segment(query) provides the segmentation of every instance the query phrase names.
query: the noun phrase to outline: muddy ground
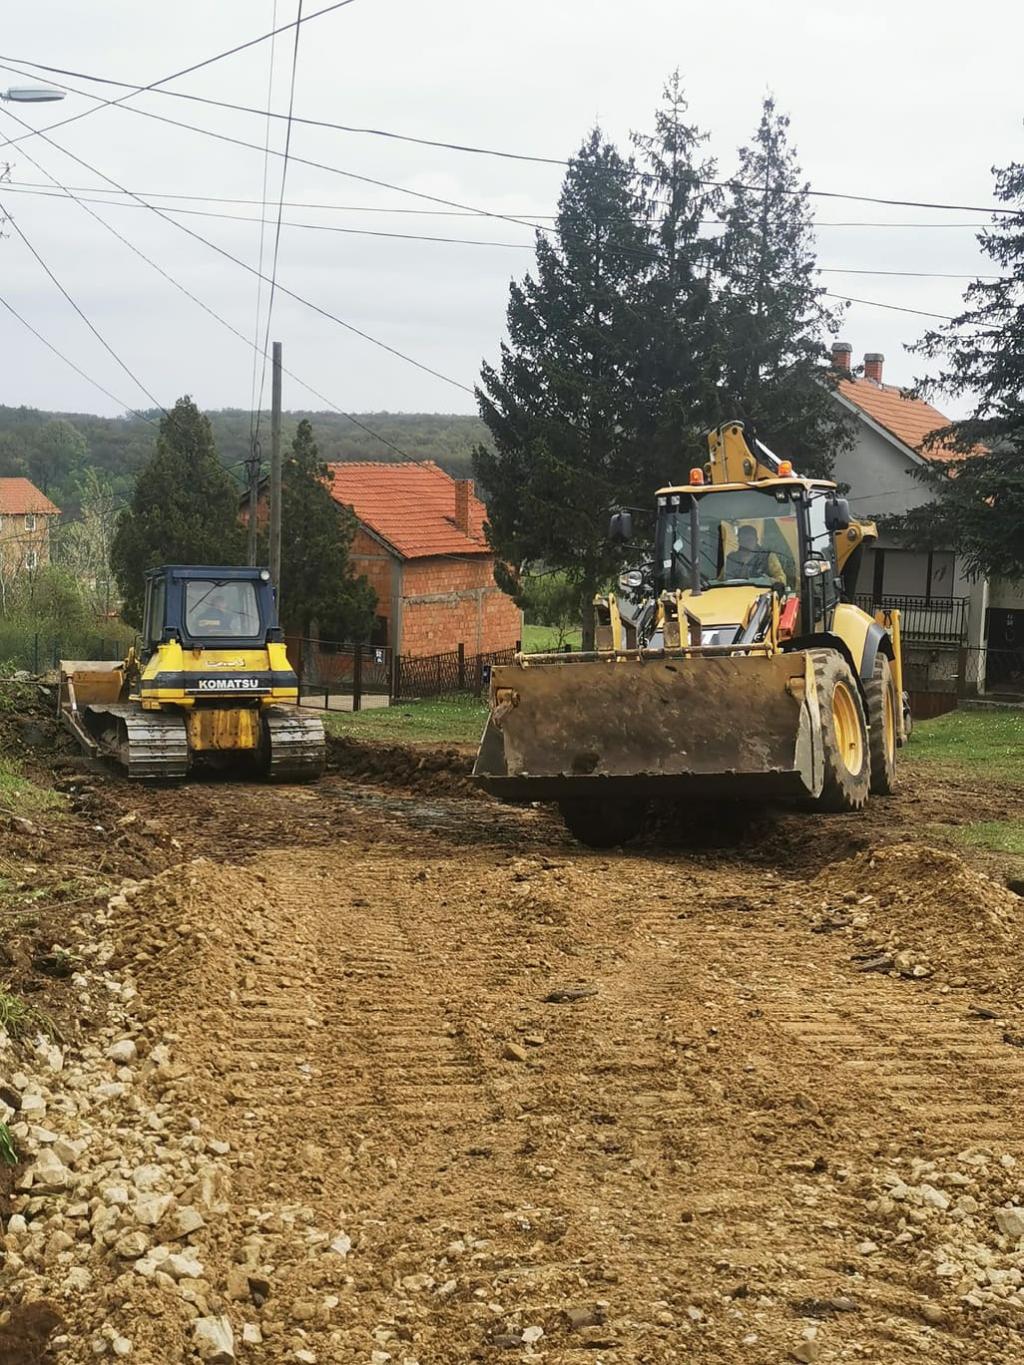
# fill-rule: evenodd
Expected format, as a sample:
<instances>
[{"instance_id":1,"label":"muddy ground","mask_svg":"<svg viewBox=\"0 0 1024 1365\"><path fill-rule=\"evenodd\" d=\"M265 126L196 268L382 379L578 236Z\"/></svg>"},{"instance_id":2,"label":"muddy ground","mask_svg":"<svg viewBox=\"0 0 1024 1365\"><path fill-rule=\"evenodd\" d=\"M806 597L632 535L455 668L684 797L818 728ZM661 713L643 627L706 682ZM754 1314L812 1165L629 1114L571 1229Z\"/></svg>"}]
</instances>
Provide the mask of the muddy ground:
<instances>
[{"instance_id":1,"label":"muddy ground","mask_svg":"<svg viewBox=\"0 0 1024 1365\"><path fill-rule=\"evenodd\" d=\"M103 1243L92 1220L8 1288L11 1321L0 1325L0 1361L196 1361L195 1319L228 1319L238 1361L443 1365L475 1359L583 1362L1016 1362L1024 1361L1024 1244L1007 1212L1024 1204L1024 975L1020 904L996 860L964 861L942 830L965 820L1024 815L1024 791L908 770L900 794L855 817L677 811L628 852L596 853L573 844L547 809L504 808L469 792L465 755L335 747L330 774L315 789L214 782L148 790L82 767L41 721L26 753L67 792L68 811L5 830L2 860L16 886L58 888L5 921L3 977L57 1023L68 1057L106 1042L104 1002L54 973L54 949L95 939L97 907L112 949L104 970L132 983L117 1028L137 1039L140 1064L125 1083L157 1111L156 1163L191 1131L213 1135L224 1182L217 1214L181 1245L202 1260L200 1276L155 1276ZM103 1181L88 1174L86 1152L68 1200L104 1202ZM131 1113L89 1116L129 1144ZM25 1061L16 1047L0 1055L0 1081ZM60 1323L37 1327L42 1302Z\"/></svg>"}]
</instances>

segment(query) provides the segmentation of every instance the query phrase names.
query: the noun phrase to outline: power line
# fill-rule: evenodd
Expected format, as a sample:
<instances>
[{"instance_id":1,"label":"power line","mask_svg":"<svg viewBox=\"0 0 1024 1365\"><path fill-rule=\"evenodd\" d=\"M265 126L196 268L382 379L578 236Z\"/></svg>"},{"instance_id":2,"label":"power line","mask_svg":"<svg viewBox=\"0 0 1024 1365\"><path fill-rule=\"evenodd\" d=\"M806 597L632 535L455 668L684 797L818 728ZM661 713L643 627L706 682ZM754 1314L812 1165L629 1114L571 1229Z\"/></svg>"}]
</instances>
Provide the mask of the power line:
<instances>
[{"instance_id":1,"label":"power line","mask_svg":"<svg viewBox=\"0 0 1024 1365\"><path fill-rule=\"evenodd\" d=\"M270 39L294 26L294 21L227 49L201 61L179 70L148 84L132 87L129 93L112 101L103 101L103 104L122 106L124 102L138 94L148 92L158 92L163 85L202 69ZM96 108L86 110L40 129L31 128L20 136L2 145L10 145L76 122L95 112ZM353 0L335 0L335 2L305 17L302 22L308 22L353 3ZM74 92L83 94L88 98L94 98L85 92ZM30 66L38 66L31 62L24 62Z\"/></svg>"},{"instance_id":2,"label":"power line","mask_svg":"<svg viewBox=\"0 0 1024 1365\"><path fill-rule=\"evenodd\" d=\"M288 114L275 234L263 350L263 362L259 390L256 421L256 439L258 443L259 435L274 303L275 297L284 200L289 162L300 33L303 0L297 0L297 16L295 28L289 96ZM269 152L269 137L266 144L266 151ZM264 269L261 259L260 275Z\"/></svg>"},{"instance_id":3,"label":"power line","mask_svg":"<svg viewBox=\"0 0 1024 1365\"><path fill-rule=\"evenodd\" d=\"M345 125L328 121L303 118L294 121L331 130L378 137L459 152L559 166L570 165L569 159L547 157L424 138L381 129ZM1013 215L1017 210L1003 207L902 199L815 189L790 189L773 186L771 192L791 196L808 196L889 206L931 209L939 211L962 211ZM167 82L157 82L150 86L129 86L133 94L147 91L267 118L291 117L273 111L214 99L186 92L169 91L157 88ZM0 62L17 62L53 76L63 76L120 88L130 83L38 63L33 61L0 55ZM765 193L764 187L744 185L734 179L725 181L699 179L695 182L709 188L738 188L750 193ZM107 103L118 104L129 95ZM88 98L99 98L76 90Z\"/></svg>"},{"instance_id":4,"label":"power line","mask_svg":"<svg viewBox=\"0 0 1024 1365\"><path fill-rule=\"evenodd\" d=\"M377 128L347 125L331 121L296 116L293 121L306 126L361 135L372 136L446 150L519 161L563 167L569 164L568 159L526 154L420 137ZM2 59L20 62L37 70L118 88L128 88L134 93L145 91L229 110L272 119L284 120L289 116L274 111L269 107L265 109L202 96L192 93L136 86L129 82L100 77L89 73L52 67L27 60L12 57Z\"/></svg>"},{"instance_id":5,"label":"power line","mask_svg":"<svg viewBox=\"0 0 1024 1365\"><path fill-rule=\"evenodd\" d=\"M475 393L470 387L393 347L352 324L320 305L279 284L277 290L314 312L411 365L467 393ZM135 199L160 218L251 274L266 280L266 276L259 270L187 226L177 221L162 210L134 195ZM45 142L84 168L91 174L103 179L125 193L133 194L115 180L68 149L61 146L40 130L39 134Z\"/></svg>"},{"instance_id":6,"label":"power line","mask_svg":"<svg viewBox=\"0 0 1024 1365\"><path fill-rule=\"evenodd\" d=\"M153 426L159 426L152 419L132 408L98 381L93 378L52 343L18 312L6 298L0 295L0 304L46 347L62 361L95 388L128 412Z\"/></svg>"},{"instance_id":7,"label":"power line","mask_svg":"<svg viewBox=\"0 0 1024 1365\"><path fill-rule=\"evenodd\" d=\"M476 209L426 209L376 205L358 205L286 200L285 207L340 212L425 216L460 217L488 217L489 212ZM988 228L992 224L985 222L895 222L883 220L842 221L816 219L813 227L929 229L956 230L972 230ZM135 194L146 199L172 199L199 202L256 206L264 204L262 199L151 191L113 191L94 186L72 186L68 189L74 193L97 193L110 195L118 193ZM555 220L558 215L525 210L509 215L514 218ZM28 190L41 188L37 182L6 181L6 185ZM700 220L698 225L703 227L724 226L720 219ZM635 222L656 221L653 215L633 214Z\"/></svg>"},{"instance_id":8,"label":"power line","mask_svg":"<svg viewBox=\"0 0 1024 1365\"><path fill-rule=\"evenodd\" d=\"M540 224L496 211L477 209L473 206L356 173L328 164L293 155L291 162L367 184L454 209L469 210L483 216L543 231L552 231ZM101 100L102 104L121 108L136 115L200 134L228 144L264 153L265 146L226 134L140 109L115 101ZM32 79L31 74L0 60L0 69ZM64 90L94 99L98 97L65 85ZM46 129L37 131L35 135L44 136ZM283 155L272 149L272 155Z\"/></svg>"},{"instance_id":9,"label":"power line","mask_svg":"<svg viewBox=\"0 0 1024 1365\"><path fill-rule=\"evenodd\" d=\"M846 302L859 304L946 321L955 320L950 316L903 306L889 304L878 301L846 296L828 291L824 291L826 297Z\"/></svg>"},{"instance_id":10,"label":"power line","mask_svg":"<svg viewBox=\"0 0 1024 1365\"><path fill-rule=\"evenodd\" d=\"M237 328L152 259L99 215L95 213L73 195L66 194L72 201L79 202L84 210L126 247L217 322L254 351L257 357L260 352L258 339L251 340ZM405 459L415 459L399 447L350 413L344 410L302 378L285 368L284 372L291 379L380 443ZM26 152L22 150L22 154L43 174L48 176L59 188L66 188ZM1 110L17 122L22 123L21 119L9 110Z\"/></svg>"},{"instance_id":11,"label":"power line","mask_svg":"<svg viewBox=\"0 0 1024 1365\"><path fill-rule=\"evenodd\" d=\"M263 283L262 278L257 280L256 291L256 306L254 324L254 345L252 358L250 412L250 434L251 462L258 468L260 458L256 414L262 406L262 399L257 406L257 376L259 369L259 338L262 313ZM269 117L266 121L264 137L265 145L262 180L262 194L259 237L258 266L262 276L265 263L265 234L269 176L271 123ZM267 109L272 106L276 50L276 38L271 38L269 55L267 89ZM276 30L277 22L277 0L273 0L272 25ZM266 360L264 351L264 374Z\"/></svg>"},{"instance_id":12,"label":"power line","mask_svg":"<svg viewBox=\"0 0 1024 1365\"><path fill-rule=\"evenodd\" d=\"M294 221L283 221L283 226L296 229L399 240L524 250L533 250L533 244L461 238L427 234L403 233L369 229L348 228L331 225ZM982 279L995 280L1001 276L971 273L912 271L843 267L815 267L819 273L855 274L912 278L968 280ZM67 200L83 204L94 203L117 208L152 208L156 206L141 202L128 203L93 199L70 192L54 193L45 189L14 189L13 192ZM165 213L205 217L221 221L273 225L276 220L245 215L227 214L204 210L167 207ZM11 185L4 185L5 190L11 190ZM21 153L30 160L26 152Z\"/></svg>"},{"instance_id":13,"label":"power line","mask_svg":"<svg viewBox=\"0 0 1024 1365\"><path fill-rule=\"evenodd\" d=\"M118 354L67 290L6 208L0 204L4 219L14 230L32 255L61 294L104 348L127 375L155 406L168 415L163 406Z\"/></svg>"}]
</instances>

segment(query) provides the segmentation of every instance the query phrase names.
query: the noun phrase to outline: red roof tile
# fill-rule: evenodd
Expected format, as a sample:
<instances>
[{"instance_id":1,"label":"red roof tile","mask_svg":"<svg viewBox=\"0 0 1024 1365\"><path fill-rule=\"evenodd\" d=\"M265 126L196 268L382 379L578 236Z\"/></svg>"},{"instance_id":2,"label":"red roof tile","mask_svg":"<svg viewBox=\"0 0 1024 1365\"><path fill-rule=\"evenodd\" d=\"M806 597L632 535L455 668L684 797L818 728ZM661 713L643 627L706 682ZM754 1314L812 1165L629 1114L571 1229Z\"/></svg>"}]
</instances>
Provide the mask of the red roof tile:
<instances>
[{"instance_id":1,"label":"red roof tile","mask_svg":"<svg viewBox=\"0 0 1024 1365\"><path fill-rule=\"evenodd\" d=\"M353 508L359 521L390 544L403 559L422 558L438 555L491 554L484 537L485 506L471 491L469 501L469 537L455 523L455 480L432 461L417 463L344 462L329 465L332 494L337 501Z\"/></svg>"},{"instance_id":2,"label":"red roof tile","mask_svg":"<svg viewBox=\"0 0 1024 1365\"><path fill-rule=\"evenodd\" d=\"M46 515L59 515L60 511L29 479L21 477L0 477L0 515L21 515L31 513Z\"/></svg>"},{"instance_id":3,"label":"red roof tile","mask_svg":"<svg viewBox=\"0 0 1024 1365\"><path fill-rule=\"evenodd\" d=\"M877 384L870 380L860 378L839 381L838 392L903 443L923 458L949 460L963 457L945 444L922 449L925 438L932 432L949 425L950 419L924 400L904 396L904 391L897 386Z\"/></svg>"}]
</instances>

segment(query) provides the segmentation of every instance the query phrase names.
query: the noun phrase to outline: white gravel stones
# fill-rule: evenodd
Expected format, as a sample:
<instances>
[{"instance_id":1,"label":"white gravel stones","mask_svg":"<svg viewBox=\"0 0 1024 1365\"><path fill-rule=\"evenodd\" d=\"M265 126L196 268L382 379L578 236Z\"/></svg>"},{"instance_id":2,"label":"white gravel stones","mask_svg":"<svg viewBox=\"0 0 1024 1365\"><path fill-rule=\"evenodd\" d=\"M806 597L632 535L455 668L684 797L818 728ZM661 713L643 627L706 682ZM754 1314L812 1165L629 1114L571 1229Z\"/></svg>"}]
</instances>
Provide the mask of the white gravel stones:
<instances>
[{"instance_id":1,"label":"white gravel stones","mask_svg":"<svg viewBox=\"0 0 1024 1365\"><path fill-rule=\"evenodd\" d=\"M225 1315L198 1318L193 1325L193 1339L200 1358L209 1365L231 1365L235 1358L233 1330L229 1321Z\"/></svg>"},{"instance_id":2,"label":"white gravel stones","mask_svg":"<svg viewBox=\"0 0 1024 1365\"><path fill-rule=\"evenodd\" d=\"M342 1257L346 1257L351 1250L352 1246L351 1238L346 1234L342 1233L337 1236L330 1242L329 1246L330 1250Z\"/></svg>"},{"instance_id":3,"label":"white gravel stones","mask_svg":"<svg viewBox=\"0 0 1024 1365\"><path fill-rule=\"evenodd\" d=\"M995 1220L1001 1233L1014 1241L1018 1241L1024 1237L1024 1207L1016 1206L1011 1207L995 1209Z\"/></svg>"},{"instance_id":4,"label":"white gravel stones","mask_svg":"<svg viewBox=\"0 0 1024 1365\"><path fill-rule=\"evenodd\" d=\"M162 1221L174 1206L176 1201L172 1194L148 1194L137 1198L133 1206L133 1214L136 1221L141 1225L154 1227Z\"/></svg>"},{"instance_id":5,"label":"white gravel stones","mask_svg":"<svg viewBox=\"0 0 1024 1365\"><path fill-rule=\"evenodd\" d=\"M117 1041L106 1049L105 1057L119 1065L129 1065L137 1059L137 1046L134 1040L130 1038L126 1038Z\"/></svg>"},{"instance_id":6,"label":"white gravel stones","mask_svg":"<svg viewBox=\"0 0 1024 1365\"><path fill-rule=\"evenodd\" d=\"M43 1148L28 1171L32 1177L31 1187L37 1191L58 1191L66 1189L72 1181L72 1174L50 1148Z\"/></svg>"}]
</instances>

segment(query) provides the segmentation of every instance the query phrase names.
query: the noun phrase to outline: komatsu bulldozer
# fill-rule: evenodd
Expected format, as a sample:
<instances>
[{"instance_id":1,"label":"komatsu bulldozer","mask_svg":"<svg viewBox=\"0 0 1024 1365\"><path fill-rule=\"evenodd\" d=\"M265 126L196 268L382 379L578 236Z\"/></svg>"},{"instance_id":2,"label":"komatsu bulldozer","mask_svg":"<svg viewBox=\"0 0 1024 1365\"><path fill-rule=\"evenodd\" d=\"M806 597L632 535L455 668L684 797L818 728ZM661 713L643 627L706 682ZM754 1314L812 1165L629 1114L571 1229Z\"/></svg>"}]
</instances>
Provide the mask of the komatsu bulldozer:
<instances>
[{"instance_id":1,"label":"komatsu bulldozer","mask_svg":"<svg viewBox=\"0 0 1024 1365\"><path fill-rule=\"evenodd\" d=\"M856 522L833 482L800 477L757 440L749 444L740 421L708 433L708 462L691 470L687 484L664 486L656 495L653 562L622 574L619 592L597 599L595 649L589 652L523 655L491 672L490 714L473 772L478 785L508 802L556 801L570 832L593 847L625 842L642 828L652 801L674 798L805 799L828 811L857 811L872 793L887 795L895 787L897 750L905 740L899 612L885 610L871 616L852 603L853 588L863 545L877 536L873 524ZM625 542L632 536L632 514L623 510L611 516L611 538Z\"/></svg>"},{"instance_id":2,"label":"komatsu bulldozer","mask_svg":"<svg viewBox=\"0 0 1024 1365\"><path fill-rule=\"evenodd\" d=\"M321 718L299 709L298 678L289 664L269 572L261 568L170 565L147 572L142 644L123 661L61 661L58 709L63 722L90 756L112 758L134 779L184 778L193 767L261 771L274 780L305 781L320 777L325 763L325 738Z\"/></svg>"}]
</instances>

